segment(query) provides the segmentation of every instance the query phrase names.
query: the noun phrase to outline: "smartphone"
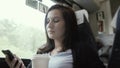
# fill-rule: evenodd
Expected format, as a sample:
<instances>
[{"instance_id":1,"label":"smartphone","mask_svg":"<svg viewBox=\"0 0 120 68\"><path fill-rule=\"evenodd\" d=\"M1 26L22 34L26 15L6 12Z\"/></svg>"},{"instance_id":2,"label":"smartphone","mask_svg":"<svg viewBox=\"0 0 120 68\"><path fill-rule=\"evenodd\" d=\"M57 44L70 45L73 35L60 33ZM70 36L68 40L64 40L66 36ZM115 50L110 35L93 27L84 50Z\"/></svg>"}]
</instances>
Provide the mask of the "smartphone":
<instances>
[{"instance_id":1,"label":"smartphone","mask_svg":"<svg viewBox=\"0 0 120 68\"><path fill-rule=\"evenodd\" d=\"M7 55L11 62L14 58L14 57L11 51L9 50L2 50L2 52L6 55Z\"/></svg>"}]
</instances>

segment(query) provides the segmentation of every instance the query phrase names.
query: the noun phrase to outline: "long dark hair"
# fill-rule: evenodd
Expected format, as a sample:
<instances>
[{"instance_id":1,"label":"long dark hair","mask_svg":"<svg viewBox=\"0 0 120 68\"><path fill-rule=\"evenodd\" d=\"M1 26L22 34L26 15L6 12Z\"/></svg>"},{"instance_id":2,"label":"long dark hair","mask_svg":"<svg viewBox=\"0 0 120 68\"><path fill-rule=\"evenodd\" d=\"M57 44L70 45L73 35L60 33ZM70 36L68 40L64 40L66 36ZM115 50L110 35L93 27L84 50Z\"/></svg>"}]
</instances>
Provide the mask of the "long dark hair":
<instances>
[{"instance_id":1,"label":"long dark hair","mask_svg":"<svg viewBox=\"0 0 120 68\"><path fill-rule=\"evenodd\" d=\"M77 21L76 16L74 12L70 7L61 5L59 4L55 4L57 5L53 5L48 11L45 17L45 29L46 33L47 41L45 45L45 47L41 48L40 49L40 53L45 53L49 52L54 49L55 46L54 41L54 40L49 38L47 34L46 28L47 22L47 16L49 12L55 9L61 10L60 11L61 13L65 22L65 31L64 35L65 37L63 41L62 51L64 51L68 49L71 49L72 45L77 37L77 27L78 29L77 25Z\"/></svg>"}]
</instances>

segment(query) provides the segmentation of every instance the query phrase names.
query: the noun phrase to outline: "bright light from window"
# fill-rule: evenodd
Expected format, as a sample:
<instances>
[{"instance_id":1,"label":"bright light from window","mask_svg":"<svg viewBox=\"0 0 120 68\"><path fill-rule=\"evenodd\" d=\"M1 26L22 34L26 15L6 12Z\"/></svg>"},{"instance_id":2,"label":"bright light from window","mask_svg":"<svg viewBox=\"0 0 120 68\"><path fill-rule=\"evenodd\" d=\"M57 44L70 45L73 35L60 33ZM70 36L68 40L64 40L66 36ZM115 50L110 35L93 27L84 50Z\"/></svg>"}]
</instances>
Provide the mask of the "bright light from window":
<instances>
[{"instance_id":1,"label":"bright light from window","mask_svg":"<svg viewBox=\"0 0 120 68\"><path fill-rule=\"evenodd\" d=\"M6 1L2 0L2 2L0 2L0 5L2 9L0 10L2 10L0 14L1 16L0 17L4 18L15 19L17 22L18 20L18 23L26 25L26 24L31 26L36 27L36 26L39 27L38 24L43 22L44 18L44 15L46 14L44 14L39 11L25 5L25 0L4 0Z\"/></svg>"},{"instance_id":2,"label":"bright light from window","mask_svg":"<svg viewBox=\"0 0 120 68\"><path fill-rule=\"evenodd\" d=\"M31 58L36 51L38 47L44 43L45 43L45 38L46 40L45 36L44 27L44 20L45 14L41 12L40 11L30 7L25 4L26 0L0 0L0 50L7 49L9 49L14 53L20 57L27 58ZM43 4L47 5L49 7L53 5L54 3L49 0L43 0ZM3 57L4 56L1 51L0 53L0 57Z\"/></svg>"},{"instance_id":3,"label":"bright light from window","mask_svg":"<svg viewBox=\"0 0 120 68\"><path fill-rule=\"evenodd\" d=\"M43 2L42 3L48 6L49 7L50 7L55 4L53 1L49 0L42 0Z\"/></svg>"}]
</instances>

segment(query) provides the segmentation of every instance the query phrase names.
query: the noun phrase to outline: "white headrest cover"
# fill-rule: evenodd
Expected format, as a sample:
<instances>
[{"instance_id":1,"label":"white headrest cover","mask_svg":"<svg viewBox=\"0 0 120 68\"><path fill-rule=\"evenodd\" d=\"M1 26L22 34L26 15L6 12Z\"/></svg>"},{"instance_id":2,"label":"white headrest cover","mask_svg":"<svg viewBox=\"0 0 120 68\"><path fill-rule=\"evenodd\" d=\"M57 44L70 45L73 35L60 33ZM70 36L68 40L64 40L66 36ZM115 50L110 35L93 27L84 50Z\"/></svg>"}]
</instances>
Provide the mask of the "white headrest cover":
<instances>
[{"instance_id":1,"label":"white headrest cover","mask_svg":"<svg viewBox=\"0 0 120 68\"><path fill-rule=\"evenodd\" d=\"M84 21L84 15L89 23L89 18L87 10L83 9L84 10L79 10L75 12L77 20L78 25L79 24L82 24Z\"/></svg>"}]
</instances>

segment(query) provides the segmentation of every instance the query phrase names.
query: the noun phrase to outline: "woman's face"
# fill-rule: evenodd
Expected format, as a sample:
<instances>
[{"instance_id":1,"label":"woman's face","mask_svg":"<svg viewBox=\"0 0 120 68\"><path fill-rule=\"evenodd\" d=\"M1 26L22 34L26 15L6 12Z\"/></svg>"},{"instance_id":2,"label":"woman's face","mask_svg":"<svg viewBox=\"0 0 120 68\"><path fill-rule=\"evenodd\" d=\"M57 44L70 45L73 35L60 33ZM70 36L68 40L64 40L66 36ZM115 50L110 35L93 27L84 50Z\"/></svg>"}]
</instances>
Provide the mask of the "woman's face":
<instances>
[{"instance_id":1,"label":"woman's face","mask_svg":"<svg viewBox=\"0 0 120 68\"><path fill-rule=\"evenodd\" d=\"M48 36L50 39L55 39L53 40L57 39L61 39L62 38L63 40L64 36L65 28L65 23L61 13L60 10L56 9L52 10L48 13L47 19L47 23L46 28Z\"/></svg>"}]
</instances>

